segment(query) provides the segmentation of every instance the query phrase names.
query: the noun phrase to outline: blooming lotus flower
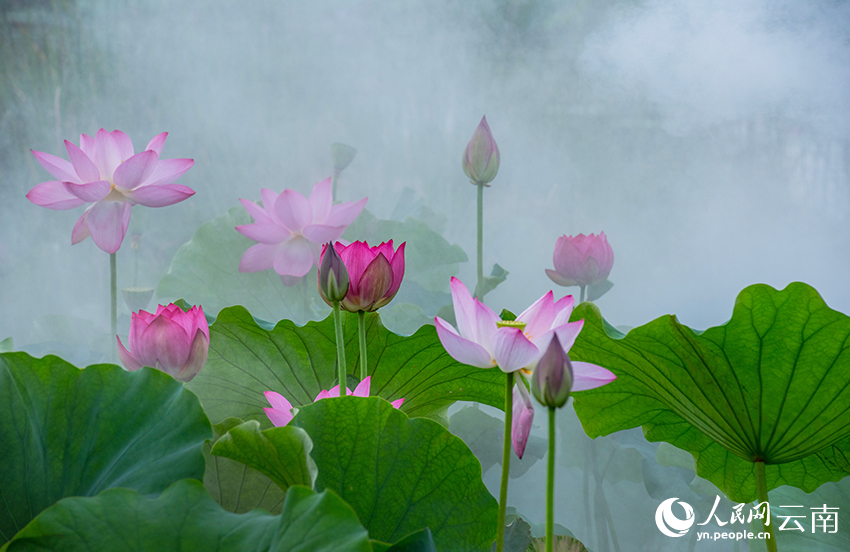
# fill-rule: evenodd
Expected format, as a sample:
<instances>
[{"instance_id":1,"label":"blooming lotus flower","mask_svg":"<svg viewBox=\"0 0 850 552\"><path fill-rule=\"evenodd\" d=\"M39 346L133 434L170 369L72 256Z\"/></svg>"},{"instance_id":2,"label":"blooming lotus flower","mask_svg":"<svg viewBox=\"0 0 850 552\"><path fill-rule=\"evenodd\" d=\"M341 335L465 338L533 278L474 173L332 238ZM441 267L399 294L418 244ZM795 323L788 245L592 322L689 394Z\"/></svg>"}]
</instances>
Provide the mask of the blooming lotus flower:
<instances>
[{"instance_id":1,"label":"blooming lotus flower","mask_svg":"<svg viewBox=\"0 0 850 552\"><path fill-rule=\"evenodd\" d=\"M613 251L607 240L604 232L600 232L598 236L591 234L587 236L580 234L574 237L564 235L557 240L553 256L555 270L546 269L546 273L552 281L563 286L591 286L588 300L594 300L609 290L614 285L606 280L612 268L614 260Z\"/></svg>"},{"instance_id":2,"label":"blooming lotus flower","mask_svg":"<svg viewBox=\"0 0 850 552\"><path fill-rule=\"evenodd\" d=\"M349 312L367 311L372 312L389 303L398 291L403 278L405 265L404 256L405 242L394 251L392 240L371 248L366 242L355 242L347 246L337 242L334 247L341 258L348 272L350 283L348 292L339 307Z\"/></svg>"},{"instance_id":3,"label":"blooming lotus flower","mask_svg":"<svg viewBox=\"0 0 850 552\"><path fill-rule=\"evenodd\" d=\"M465 150L462 162L463 170L473 183L480 183L487 184L495 178L499 169L500 159L499 149L493 137L485 116L482 119Z\"/></svg>"},{"instance_id":4,"label":"blooming lotus flower","mask_svg":"<svg viewBox=\"0 0 850 552\"><path fill-rule=\"evenodd\" d=\"M262 207L248 200L239 200L254 220L253 224L236 226L236 230L245 236L259 243L250 247L242 256L239 267L239 272L256 272L273 268L281 277L283 284L289 286L294 285L315 266L319 265L321 244L339 239L347 226L353 222L364 208L368 198L359 201L332 205L331 178L316 183L309 199L292 189L286 189L279 195L265 188L261 190Z\"/></svg>"},{"instance_id":5,"label":"blooming lotus flower","mask_svg":"<svg viewBox=\"0 0 850 552\"><path fill-rule=\"evenodd\" d=\"M162 207L183 201L195 193L191 188L172 183L194 165L193 159L159 159L167 134L162 132L150 141L143 152L136 154L130 138L118 129L111 133L101 128L94 138L82 133L79 148L66 139L65 144L71 162L40 151L31 151L41 165L58 180L40 183L27 194L27 198L37 205L56 210L67 210L92 202L72 229L72 244L77 244L90 236L98 247L108 253L115 253L121 246L129 224L132 206L138 204L149 207Z\"/></svg>"},{"instance_id":6,"label":"blooming lotus flower","mask_svg":"<svg viewBox=\"0 0 850 552\"><path fill-rule=\"evenodd\" d=\"M279 393L271 391L267 391L263 393L271 406L263 409L272 423L276 427L281 427L287 425L294 417L291 411L293 407L289 401ZM364 397L369 397L371 375L361 381L353 392L353 396ZM334 397L339 397L339 384L330 390L322 390L313 401L315 402L322 399ZM402 405L405 399L404 398L391 402L392 406L397 409ZM347 395L352 395L351 391L347 390Z\"/></svg>"},{"instance_id":7,"label":"blooming lotus flower","mask_svg":"<svg viewBox=\"0 0 850 552\"><path fill-rule=\"evenodd\" d=\"M154 315L143 310L132 314L128 345L130 350L126 349L117 335L119 357L126 368L132 372L147 365L169 374L179 381L188 382L200 371L207 359L209 344L209 327L201 306L193 306L187 313L173 303L166 306L159 305Z\"/></svg>"},{"instance_id":8,"label":"blooming lotus flower","mask_svg":"<svg viewBox=\"0 0 850 552\"><path fill-rule=\"evenodd\" d=\"M555 335L567 354L583 326L583 321L569 322L574 303L572 296L565 297L555 302L551 290L519 315L514 323L505 323L488 307L473 297L459 279L452 277L451 284L453 306L458 325L458 331L440 317L435 317L435 325L441 342L448 353L458 362L482 368L499 367L502 371L508 373L520 371L525 375L530 375ZM573 362L574 378L573 390L578 391L597 387L614 380L614 375L606 369L589 363ZM522 394L521 416L517 416L512 422L513 447L521 459L533 416L527 389L520 382L516 391ZM514 400L514 412L519 407Z\"/></svg>"}]
</instances>

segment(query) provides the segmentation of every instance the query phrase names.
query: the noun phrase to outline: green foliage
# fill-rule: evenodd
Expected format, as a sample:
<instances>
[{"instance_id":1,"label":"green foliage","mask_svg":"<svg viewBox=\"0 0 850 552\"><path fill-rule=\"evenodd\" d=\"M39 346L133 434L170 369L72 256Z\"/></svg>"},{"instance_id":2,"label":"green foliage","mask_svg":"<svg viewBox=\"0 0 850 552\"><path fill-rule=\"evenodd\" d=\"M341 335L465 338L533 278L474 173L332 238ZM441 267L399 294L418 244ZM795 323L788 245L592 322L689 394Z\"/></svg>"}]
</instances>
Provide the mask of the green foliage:
<instances>
[{"instance_id":1,"label":"green foliage","mask_svg":"<svg viewBox=\"0 0 850 552\"><path fill-rule=\"evenodd\" d=\"M484 276L481 282L476 284L476 285L473 295L479 299L483 299L485 295L496 288L500 284L505 281L509 273L509 272L498 264L494 264L494 265L489 276Z\"/></svg>"},{"instance_id":2,"label":"green foliage","mask_svg":"<svg viewBox=\"0 0 850 552\"><path fill-rule=\"evenodd\" d=\"M310 455L313 444L305 431L292 425L272 428L261 432L257 421L249 421L232 428L213 445L211 454L231 459L243 463L267 476L284 492L292 485L300 485L312 488L316 477L317 469Z\"/></svg>"},{"instance_id":3,"label":"green foliage","mask_svg":"<svg viewBox=\"0 0 850 552\"><path fill-rule=\"evenodd\" d=\"M642 425L649 441L665 441L694 455L697 474L715 484L733 501L746 502L755 499L754 461L765 460L768 490L785 483L809 492L828 481L836 481L850 473L850 317L828 308L813 287L794 282L781 292L765 285L753 285L740 292L730 321L697 334L670 316L661 317L616 339L607 333L599 310L589 302L578 306L572 319L585 318L584 328L571 351L572 359L591 362L611 369L619 378L609 385L576 394L575 408L589 436L594 437Z\"/></svg>"},{"instance_id":4,"label":"green foliage","mask_svg":"<svg viewBox=\"0 0 850 552\"><path fill-rule=\"evenodd\" d=\"M496 533L497 504L482 482L480 465L466 445L434 421L420 418L411 419L382 399L349 397L322 400L302 408L292 422L307 431L314 443L312 455L319 469L316 489L332 489L353 507L373 538L387 542L397 540L414 531L429 527L438 549L460 552L489 550Z\"/></svg>"},{"instance_id":5,"label":"green foliage","mask_svg":"<svg viewBox=\"0 0 850 552\"><path fill-rule=\"evenodd\" d=\"M210 419L216 422L228 417L259 421L263 428L271 425L262 409L269 406L263 394L267 390L279 392L295 406L310 404L322 389L329 389L337 383L335 336L332 315L319 322L310 322L300 328L288 320L281 321L272 330L260 326L243 307L232 307L222 310L210 330L211 340L208 360L204 369L186 386L198 395ZM405 399L402 409L413 416L433 416L457 400L476 401L499 407L504 403L502 374L497 370L484 370L458 363L443 349L433 326L424 326L412 336L405 337L394 334L383 327L377 314L367 314L366 323L371 393L390 400ZM347 367L350 374L359 374L359 351L356 314L343 313Z\"/></svg>"},{"instance_id":6,"label":"green foliage","mask_svg":"<svg viewBox=\"0 0 850 552\"><path fill-rule=\"evenodd\" d=\"M241 419L229 418L213 426L213 439L205 441L203 449L206 466L204 477L204 485L215 501L229 512L242 513L261 508L275 514L280 513L285 494L283 490L268 477L241 462L220 456L214 456L209 452L217 440L231 429L243 423ZM312 480L308 486L312 487Z\"/></svg>"},{"instance_id":7,"label":"green foliage","mask_svg":"<svg viewBox=\"0 0 850 552\"><path fill-rule=\"evenodd\" d=\"M110 489L93 498L71 498L63 500L44 511L5 547L2 552L30 550L60 550L70 552L110 552L127 550L169 552L242 552L246 551L269 552L303 551L318 552L368 552L372 550L365 530L350 507L332 492L315 493L306 487L294 486L287 492L281 514L276 516L257 510L244 514L234 514L225 511L210 498L200 482L191 480L182 480L169 487L157 498L150 498L126 489Z\"/></svg>"},{"instance_id":8,"label":"green foliage","mask_svg":"<svg viewBox=\"0 0 850 552\"><path fill-rule=\"evenodd\" d=\"M36 359L24 353L1 353L0 358L0 500L0 537L5 542L32 520L38 513L66 496L92 496L110 487L124 487L145 494L158 493L180 478L202 478L205 467L200 445L210 436L210 425L195 396L167 374L148 368L129 373L114 365L94 365L82 370L54 356Z\"/></svg>"}]
</instances>

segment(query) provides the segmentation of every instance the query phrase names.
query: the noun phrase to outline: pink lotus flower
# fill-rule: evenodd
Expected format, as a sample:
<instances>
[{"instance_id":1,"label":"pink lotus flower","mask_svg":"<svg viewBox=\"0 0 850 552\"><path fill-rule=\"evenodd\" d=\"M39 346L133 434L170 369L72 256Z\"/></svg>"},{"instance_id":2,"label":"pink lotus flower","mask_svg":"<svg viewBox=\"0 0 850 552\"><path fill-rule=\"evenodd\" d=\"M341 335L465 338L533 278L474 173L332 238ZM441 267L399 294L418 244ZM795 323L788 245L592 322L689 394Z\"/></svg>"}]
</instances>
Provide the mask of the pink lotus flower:
<instances>
[{"instance_id":1,"label":"pink lotus flower","mask_svg":"<svg viewBox=\"0 0 850 552\"><path fill-rule=\"evenodd\" d=\"M207 360L209 344L209 327L201 306L193 306L187 313L173 303L166 306L159 305L154 315L141 309L138 313L132 313L129 340L129 350L125 348L117 335L119 357L126 368L131 371L137 370L145 366L150 366L169 374L179 381L188 382L199 372Z\"/></svg>"},{"instance_id":2,"label":"pink lotus flower","mask_svg":"<svg viewBox=\"0 0 850 552\"><path fill-rule=\"evenodd\" d=\"M495 178L498 172L500 163L500 155L498 147L493 137L485 116L481 121L465 150L462 162L463 170L473 183L480 183L487 184Z\"/></svg>"},{"instance_id":3,"label":"pink lotus flower","mask_svg":"<svg viewBox=\"0 0 850 552\"><path fill-rule=\"evenodd\" d=\"M557 240L553 256L555 270L546 269L546 273L552 281L563 286L591 286L590 300L594 300L609 290L613 285L607 279L612 268L614 260L613 251L603 231L598 236L591 234L587 236L580 234L574 237L564 235Z\"/></svg>"},{"instance_id":4,"label":"pink lotus flower","mask_svg":"<svg viewBox=\"0 0 850 552\"><path fill-rule=\"evenodd\" d=\"M519 315L514 322L500 328L500 323L505 324L491 309L473 297L459 279L452 277L451 284L453 305L459 331L439 317L435 317L435 325L441 342L448 353L456 360L465 364L482 368L498 367L505 373L520 371L525 375L531 375L540 358L549 346L553 336L557 335L565 353L569 351L583 326L583 321L569 322L574 303L572 296L567 296L555 302L551 290ZM517 454L521 459L530 430L533 414L528 391L520 381L517 386L523 400L520 406L514 400L514 411L520 413L512 421L513 444ZM589 363L573 362L574 378L573 391L595 388L613 380L615 376L606 369Z\"/></svg>"},{"instance_id":5,"label":"pink lotus flower","mask_svg":"<svg viewBox=\"0 0 850 552\"><path fill-rule=\"evenodd\" d=\"M115 253L121 246L129 224L132 206L138 204L149 207L162 207L183 201L195 193L190 187L171 183L194 165L193 159L158 159L168 133L162 133L154 137L142 152L135 154L131 139L121 131L108 132L101 128L93 138L82 133L79 148L66 139L65 143L70 161L39 151L31 151L41 165L58 180L40 183L27 194L27 198L37 205L56 210L72 209L87 203L93 203L78 220L72 231L72 244L77 244L90 236L98 247L108 253Z\"/></svg>"},{"instance_id":6,"label":"pink lotus flower","mask_svg":"<svg viewBox=\"0 0 850 552\"><path fill-rule=\"evenodd\" d=\"M368 198L359 201L332 205L331 179L329 178L316 184L308 200L298 192L287 188L279 195L265 188L261 190L262 207L248 200L240 199L241 203L254 219L254 223L235 227L241 234L259 243L250 247L243 255L239 267L239 272L256 272L273 268L280 276L284 285L291 286L298 282L314 265L319 266L321 244L339 239L346 227L354 221L363 209Z\"/></svg>"},{"instance_id":7,"label":"pink lotus flower","mask_svg":"<svg viewBox=\"0 0 850 552\"><path fill-rule=\"evenodd\" d=\"M337 242L334 246L335 251L339 254L348 273L350 284L347 294L340 303L340 307L349 312L367 311L372 312L388 304L398 292L403 279L405 266L404 256L405 242L394 251L392 240L371 248L366 242L355 242L347 246Z\"/></svg>"},{"instance_id":8,"label":"pink lotus flower","mask_svg":"<svg viewBox=\"0 0 850 552\"><path fill-rule=\"evenodd\" d=\"M271 406L263 409L272 423L276 427L281 427L286 425L292 420L294 416L291 411L293 408L290 402L279 393L271 391L267 391L263 393ZM369 397L371 375L362 380L354 390L353 396L364 397ZM326 398L339 397L339 384L330 390L322 390L314 400L314 402ZM402 405L405 399L404 398L391 402L392 406L397 409ZM347 389L346 395L351 396L352 392Z\"/></svg>"}]
</instances>

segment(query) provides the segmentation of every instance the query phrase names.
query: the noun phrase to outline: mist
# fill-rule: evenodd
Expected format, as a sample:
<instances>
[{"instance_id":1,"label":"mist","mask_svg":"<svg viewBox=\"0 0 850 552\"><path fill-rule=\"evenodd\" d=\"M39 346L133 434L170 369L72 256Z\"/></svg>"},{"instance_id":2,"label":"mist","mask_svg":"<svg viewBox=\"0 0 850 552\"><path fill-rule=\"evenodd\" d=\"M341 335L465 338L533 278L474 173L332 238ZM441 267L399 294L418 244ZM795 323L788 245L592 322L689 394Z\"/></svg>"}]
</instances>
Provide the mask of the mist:
<instances>
[{"instance_id":1,"label":"mist","mask_svg":"<svg viewBox=\"0 0 850 552\"><path fill-rule=\"evenodd\" d=\"M169 131L163 158L193 157L196 165L178 181L197 192L189 201L161 209L134 208L130 229L118 257L118 287L158 285L177 251L202 224L239 205L238 198L258 201L261 188L309 193L315 183L331 175L330 144L341 141L359 150L340 179L340 201L370 197L366 208L380 219L403 218L424 206L445 219L439 233L468 254L457 276L471 287L475 278L475 190L461 170L461 154L484 114L501 151L501 169L484 196L484 272L497 263L510 274L485 300L489 307L519 312L551 288L559 298L579 289L558 287L546 275L558 236L605 232L614 251L613 289L595 303L610 323L627 330L668 313L697 330L721 324L730 317L737 292L756 282L782 288L797 280L814 286L832 309L850 313L850 231L850 4L834 1L605 1L506 0L377 2L181 1L3 0L0 24L0 312L0 338L13 337L15 347L43 354L59 334L84 336L78 358L100 362L94 337L108 334L108 257L89 240L71 247L70 232L82 209L49 212L24 198L34 185L52 179L33 158L30 148L66 158L63 142L103 128L127 132L138 151L154 134ZM128 241L139 232L138 270ZM484 478L491 490L498 487L495 470ZM119 302L121 321L126 327L130 310ZM543 510L518 496L518 508ZM570 528L584 518L556 520Z\"/></svg>"}]
</instances>

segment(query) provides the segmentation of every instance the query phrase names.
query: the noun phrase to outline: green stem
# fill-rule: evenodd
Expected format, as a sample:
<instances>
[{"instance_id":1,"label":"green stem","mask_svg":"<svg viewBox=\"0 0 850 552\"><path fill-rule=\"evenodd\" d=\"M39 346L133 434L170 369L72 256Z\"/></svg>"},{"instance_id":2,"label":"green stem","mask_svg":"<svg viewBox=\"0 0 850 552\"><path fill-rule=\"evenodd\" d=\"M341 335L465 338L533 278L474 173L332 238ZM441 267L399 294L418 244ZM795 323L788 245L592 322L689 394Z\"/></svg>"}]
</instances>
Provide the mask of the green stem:
<instances>
[{"instance_id":1,"label":"green stem","mask_svg":"<svg viewBox=\"0 0 850 552\"><path fill-rule=\"evenodd\" d=\"M513 373L507 373L505 383L505 419L503 445L502 470L500 492L496 547L496 552L503 552L504 546L505 523L509 468L510 468L511 433L513 402Z\"/></svg>"},{"instance_id":2,"label":"green stem","mask_svg":"<svg viewBox=\"0 0 850 552\"><path fill-rule=\"evenodd\" d=\"M341 315L340 312L339 301L333 301L333 309L336 341L337 349L337 356L339 376L339 382L340 396L345 396L347 384L347 372Z\"/></svg>"},{"instance_id":3,"label":"green stem","mask_svg":"<svg viewBox=\"0 0 850 552\"><path fill-rule=\"evenodd\" d=\"M580 303L585 301L585 286L581 286L580 289Z\"/></svg>"},{"instance_id":4,"label":"green stem","mask_svg":"<svg viewBox=\"0 0 850 552\"><path fill-rule=\"evenodd\" d=\"M477 282L476 286L478 290L480 290L483 282L483 198L484 184L481 182L476 183L477 189Z\"/></svg>"},{"instance_id":5,"label":"green stem","mask_svg":"<svg viewBox=\"0 0 850 552\"><path fill-rule=\"evenodd\" d=\"M368 374L367 363L366 329L365 324L365 311L361 310L358 313L359 338L360 358L360 379L361 381L366 378Z\"/></svg>"},{"instance_id":6,"label":"green stem","mask_svg":"<svg viewBox=\"0 0 850 552\"><path fill-rule=\"evenodd\" d=\"M340 171L334 168L332 175L332 202L336 203L339 177Z\"/></svg>"},{"instance_id":7,"label":"green stem","mask_svg":"<svg viewBox=\"0 0 850 552\"><path fill-rule=\"evenodd\" d=\"M768 503L768 495L765 471L765 465L763 461L756 461L754 464L755 468L754 470L755 474L757 499L759 503ZM771 525L764 525L764 530L768 533L768 537L765 541L768 552L778 552L777 544L775 540L775 536Z\"/></svg>"},{"instance_id":8,"label":"green stem","mask_svg":"<svg viewBox=\"0 0 850 552\"><path fill-rule=\"evenodd\" d=\"M110 290L111 308L110 312L111 332L112 347L111 347L113 363L116 359L117 347L117 343L116 339L117 335L117 268L116 253L110 253Z\"/></svg>"},{"instance_id":9,"label":"green stem","mask_svg":"<svg viewBox=\"0 0 850 552\"><path fill-rule=\"evenodd\" d=\"M554 542L554 499L555 451L555 415L556 409L553 407L549 407L549 439L547 483L547 508L546 531L546 552L553 552Z\"/></svg>"}]
</instances>

